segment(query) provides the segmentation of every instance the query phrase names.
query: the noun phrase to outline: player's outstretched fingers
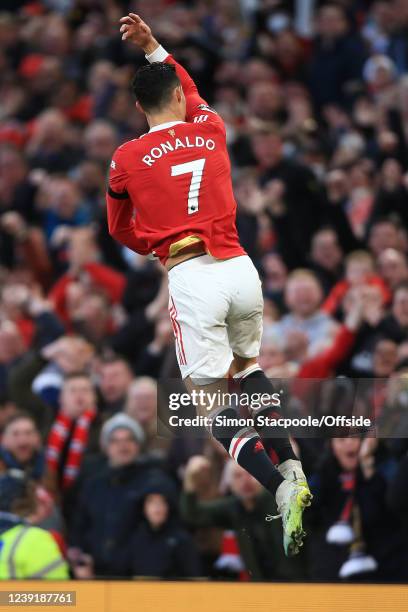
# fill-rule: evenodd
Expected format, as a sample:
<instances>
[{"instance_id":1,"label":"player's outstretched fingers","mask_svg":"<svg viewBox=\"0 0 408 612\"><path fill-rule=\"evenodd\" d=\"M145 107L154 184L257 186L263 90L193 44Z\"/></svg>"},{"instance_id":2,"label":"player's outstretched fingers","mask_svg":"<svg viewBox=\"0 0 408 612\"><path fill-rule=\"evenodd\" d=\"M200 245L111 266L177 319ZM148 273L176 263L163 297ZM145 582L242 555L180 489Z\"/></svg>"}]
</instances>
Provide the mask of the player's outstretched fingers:
<instances>
[{"instance_id":1,"label":"player's outstretched fingers","mask_svg":"<svg viewBox=\"0 0 408 612\"><path fill-rule=\"evenodd\" d=\"M135 22L139 24L143 22L139 15L133 13L129 13L129 15L133 20Z\"/></svg>"}]
</instances>

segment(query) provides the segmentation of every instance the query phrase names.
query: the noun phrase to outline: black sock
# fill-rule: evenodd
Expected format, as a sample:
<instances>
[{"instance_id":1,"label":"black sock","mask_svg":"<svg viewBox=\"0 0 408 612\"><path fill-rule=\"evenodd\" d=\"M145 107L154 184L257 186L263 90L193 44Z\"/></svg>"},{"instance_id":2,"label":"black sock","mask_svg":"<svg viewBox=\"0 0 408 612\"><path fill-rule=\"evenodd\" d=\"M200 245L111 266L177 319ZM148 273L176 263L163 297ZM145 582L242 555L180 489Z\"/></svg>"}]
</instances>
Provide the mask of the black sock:
<instances>
[{"instance_id":1,"label":"black sock","mask_svg":"<svg viewBox=\"0 0 408 612\"><path fill-rule=\"evenodd\" d=\"M273 451L277 456L279 464L289 459L297 459L286 431L283 427L263 425L265 426L256 428L261 437L267 454L271 455ZM249 396L253 394L266 394L271 395L276 392L272 384L260 367L239 379L241 390ZM282 415L278 408L270 406L252 412L256 415L269 416L275 418L281 417Z\"/></svg>"},{"instance_id":2,"label":"black sock","mask_svg":"<svg viewBox=\"0 0 408 612\"><path fill-rule=\"evenodd\" d=\"M212 435L219 441L234 460L257 480L269 491L274 495L278 487L284 479L280 473L273 464L269 457L259 436L253 428L237 426L219 425L214 422L212 426ZM225 408L217 416L229 419L237 419L237 412L231 408Z\"/></svg>"},{"instance_id":3,"label":"black sock","mask_svg":"<svg viewBox=\"0 0 408 612\"><path fill-rule=\"evenodd\" d=\"M279 432L280 435L285 434L285 431L283 427L273 426L269 426L265 424L263 427L257 427L257 430L261 437L267 453L271 455L273 451L277 456L278 462L281 463L289 459L297 459L290 442L289 437L271 437L271 430L275 433ZM281 414L270 408L266 408L256 412L256 416L267 416L276 419L282 416Z\"/></svg>"}]
</instances>

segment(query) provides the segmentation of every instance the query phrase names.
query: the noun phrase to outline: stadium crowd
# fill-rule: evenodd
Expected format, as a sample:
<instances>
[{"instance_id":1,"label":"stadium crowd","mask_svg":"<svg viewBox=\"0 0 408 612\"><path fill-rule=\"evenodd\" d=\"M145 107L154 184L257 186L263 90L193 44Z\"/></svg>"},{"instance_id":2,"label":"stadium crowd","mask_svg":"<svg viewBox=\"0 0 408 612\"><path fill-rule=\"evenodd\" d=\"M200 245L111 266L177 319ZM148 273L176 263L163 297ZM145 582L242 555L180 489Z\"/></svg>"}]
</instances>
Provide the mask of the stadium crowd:
<instances>
[{"instance_id":1,"label":"stadium crowd","mask_svg":"<svg viewBox=\"0 0 408 612\"><path fill-rule=\"evenodd\" d=\"M26 570L16 567L13 576L0 548L0 577L145 577L320 581L354 580L404 582L408 579L408 172L408 3L404 0L200 0L185 2L166 0L2 0L0 20L0 538L17 525L31 535ZM315 498L305 515L308 537L301 554L292 560L284 558L279 521L266 522L265 516L277 514L274 500L216 444L206 439L156 437L156 380L179 377L167 307L166 276L158 264L119 246L108 234L105 205L106 170L118 144L146 132L143 116L136 112L128 85L136 68L145 62L142 54L119 40L118 19L129 10L142 14L160 40L192 74L203 96L225 119L238 209L237 224L241 241L262 274L265 299L264 334L260 362L271 378L290 379L318 413L343 413L350 403L350 380L377 381L373 408L380 437L294 438ZM323 396L309 379L330 380ZM294 410L305 410L299 398Z\"/></svg>"}]
</instances>

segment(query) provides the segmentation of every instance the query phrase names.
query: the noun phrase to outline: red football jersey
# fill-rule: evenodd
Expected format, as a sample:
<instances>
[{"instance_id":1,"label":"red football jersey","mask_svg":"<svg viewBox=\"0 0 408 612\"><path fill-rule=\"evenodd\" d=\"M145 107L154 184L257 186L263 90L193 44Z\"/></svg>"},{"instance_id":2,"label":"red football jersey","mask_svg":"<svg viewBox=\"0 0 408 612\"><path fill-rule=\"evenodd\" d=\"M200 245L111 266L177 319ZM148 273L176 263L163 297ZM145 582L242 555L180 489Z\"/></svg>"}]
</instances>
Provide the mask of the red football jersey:
<instances>
[{"instance_id":1,"label":"red football jersey","mask_svg":"<svg viewBox=\"0 0 408 612\"><path fill-rule=\"evenodd\" d=\"M158 125L139 138L125 143L116 150L111 163L107 200L109 233L121 243L141 254L155 254L164 264L170 255L174 255L190 243L199 240L203 242L208 253L218 259L225 259L245 254L239 242L235 224L236 206L232 188L230 162L227 149L224 123L218 114L207 106L206 102L200 97L193 81L185 70L161 48L159 52L165 61L174 64L186 98L187 114L185 122L179 121Z\"/></svg>"}]
</instances>

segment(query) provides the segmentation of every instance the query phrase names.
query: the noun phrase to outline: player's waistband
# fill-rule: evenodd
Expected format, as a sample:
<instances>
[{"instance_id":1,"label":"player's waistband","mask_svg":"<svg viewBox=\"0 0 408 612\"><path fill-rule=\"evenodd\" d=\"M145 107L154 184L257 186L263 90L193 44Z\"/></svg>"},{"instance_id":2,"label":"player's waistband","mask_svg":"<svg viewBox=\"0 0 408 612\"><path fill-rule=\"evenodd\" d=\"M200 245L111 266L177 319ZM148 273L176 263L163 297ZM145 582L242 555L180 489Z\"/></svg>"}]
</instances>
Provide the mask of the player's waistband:
<instances>
[{"instance_id":1,"label":"player's waistband","mask_svg":"<svg viewBox=\"0 0 408 612\"><path fill-rule=\"evenodd\" d=\"M227 262L231 260L243 257L248 258L247 254L233 256L225 259L218 259L207 253L203 253L201 254L195 255L173 266L169 271L169 276L171 276L172 272L177 269L177 271L183 268L183 270L190 268L202 267L217 264L222 264Z\"/></svg>"},{"instance_id":2,"label":"player's waistband","mask_svg":"<svg viewBox=\"0 0 408 612\"><path fill-rule=\"evenodd\" d=\"M181 264L193 258L202 256L206 254L206 250L204 242L196 236L189 236L175 243L173 243L170 248L170 255L165 264L168 271Z\"/></svg>"},{"instance_id":3,"label":"player's waistband","mask_svg":"<svg viewBox=\"0 0 408 612\"><path fill-rule=\"evenodd\" d=\"M207 256L211 259L214 259L210 257L212 256L207 255L204 251L203 253L192 255L189 257L178 262L173 264L168 270L169 273L175 268L184 264L186 264L191 261L200 258ZM169 260L166 262L169 263Z\"/></svg>"}]
</instances>

